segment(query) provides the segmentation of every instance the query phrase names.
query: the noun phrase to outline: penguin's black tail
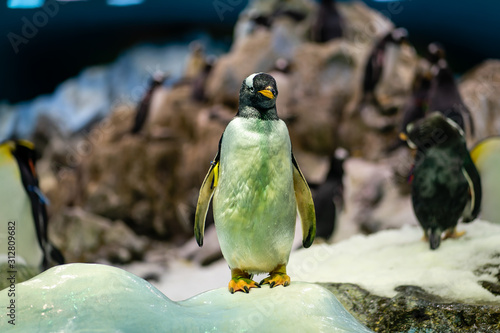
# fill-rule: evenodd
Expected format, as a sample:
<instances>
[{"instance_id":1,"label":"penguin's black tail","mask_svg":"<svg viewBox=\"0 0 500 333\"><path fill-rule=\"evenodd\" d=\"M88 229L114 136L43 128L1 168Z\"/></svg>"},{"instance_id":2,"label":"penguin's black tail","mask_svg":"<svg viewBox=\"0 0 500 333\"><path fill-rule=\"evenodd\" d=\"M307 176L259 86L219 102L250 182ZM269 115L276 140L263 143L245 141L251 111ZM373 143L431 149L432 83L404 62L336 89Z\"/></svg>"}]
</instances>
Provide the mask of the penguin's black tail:
<instances>
[{"instance_id":1,"label":"penguin's black tail","mask_svg":"<svg viewBox=\"0 0 500 333\"><path fill-rule=\"evenodd\" d=\"M441 238L441 231L438 229L431 229L429 233L429 241L431 250L435 250L436 249L440 246Z\"/></svg>"}]
</instances>

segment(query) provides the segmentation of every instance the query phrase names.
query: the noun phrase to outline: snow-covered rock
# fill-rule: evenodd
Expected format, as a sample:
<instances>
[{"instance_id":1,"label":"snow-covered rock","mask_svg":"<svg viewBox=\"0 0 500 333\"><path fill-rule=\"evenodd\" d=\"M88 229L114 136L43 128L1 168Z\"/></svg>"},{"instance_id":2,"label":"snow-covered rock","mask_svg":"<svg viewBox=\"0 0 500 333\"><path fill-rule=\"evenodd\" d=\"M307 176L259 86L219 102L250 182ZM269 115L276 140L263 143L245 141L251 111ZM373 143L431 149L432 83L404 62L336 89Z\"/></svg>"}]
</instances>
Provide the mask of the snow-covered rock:
<instances>
[{"instance_id":1,"label":"snow-covered rock","mask_svg":"<svg viewBox=\"0 0 500 333\"><path fill-rule=\"evenodd\" d=\"M371 332L346 311L332 293L322 287L312 284L294 282L288 288L278 287L271 289L267 286L252 291L248 294L240 293L230 294L226 288L209 291L181 302L173 302L147 282L123 270L109 266L90 264L69 264L53 268L24 283L15 285L15 297L8 296L8 288L0 292L0 300L2 304L14 304L14 310L2 311L0 315L0 330L3 332L14 327L20 331L67 332L110 331L117 332L318 332ZM8 322L14 319L15 326Z\"/></svg>"},{"instance_id":2,"label":"snow-covered rock","mask_svg":"<svg viewBox=\"0 0 500 333\"><path fill-rule=\"evenodd\" d=\"M482 280L495 284L500 282L497 275L500 267L500 261L498 245L500 241L500 225L478 220L469 224L459 224L457 229L466 231L466 235L458 239L447 239L438 250L430 251L428 242L421 241L423 233L420 227L406 226L400 229L383 231L367 236L357 235L343 242L331 245L314 245L310 248L292 253L288 267L288 271L293 280L316 282L354 283L375 294L387 297L393 297L397 295L396 287L403 285L419 286L428 292L449 300L474 303L494 302L500 305L500 295L492 293L483 287Z\"/></svg>"}]
</instances>

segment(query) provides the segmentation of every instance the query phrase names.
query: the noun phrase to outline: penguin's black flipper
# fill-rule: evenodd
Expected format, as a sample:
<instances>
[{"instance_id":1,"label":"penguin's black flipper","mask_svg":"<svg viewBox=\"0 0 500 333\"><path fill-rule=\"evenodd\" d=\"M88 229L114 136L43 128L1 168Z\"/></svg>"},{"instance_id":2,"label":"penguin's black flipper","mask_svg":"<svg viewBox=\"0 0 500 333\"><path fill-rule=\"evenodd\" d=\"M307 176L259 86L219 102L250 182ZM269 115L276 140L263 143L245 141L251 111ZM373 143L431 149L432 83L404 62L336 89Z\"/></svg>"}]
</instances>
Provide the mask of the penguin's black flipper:
<instances>
[{"instance_id":1,"label":"penguin's black flipper","mask_svg":"<svg viewBox=\"0 0 500 333\"><path fill-rule=\"evenodd\" d=\"M301 220L303 236L303 246L306 248L310 247L314 240L316 233L316 219L314 203L312 197L309 187L292 153L293 175L294 189L298 211Z\"/></svg>"},{"instance_id":2,"label":"penguin's black flipper","mask_svg":"<svg viewBox=\"0 0 500 333\"><path fill-rule=\"evenodd\" d=\"M481 182L479 173L472 160L468 152L465 157L463 166L462 171L469 184L470 197L467 204L463 214L463 222L467 223L472 221L477 218L480 212L482 197L482 193Z\"/></svg>"},{"instance_id":3,"label":"penguin's black flipper","mask_svg":"<svg viewBox=\"0 0 500 333\"><path fill-rule=\"evenodd\" d=\"M39 183L35 168L36 154L32 143L24 140L16 140L13 154L17 161L20 171L22 182L31 203L33 217L37 233L38 242L43 253L42 269L45 270L51 267L51 263L64 264L64 258L60 251L51 244L48 239L48 217L46 207L48 201L42 193L39 187Z\"/></svg>"},{"instance_id":4,"label":"penguin's black flipper","mask_svg":"<svg viewBox=\"0 0 500 333\"><path fill-rule=\"evenodd\" d=\"M200 189L196 210L195 216L194 227L194 231L195 237L197 242L200 247L203 245L203 241L206 217L213 194L218 181L219 169L220 155L221 145L223 134L219 142L219 146L218 151L214 159L211 163L211 165L205 178Z\"/></svg>"}]
</instances>

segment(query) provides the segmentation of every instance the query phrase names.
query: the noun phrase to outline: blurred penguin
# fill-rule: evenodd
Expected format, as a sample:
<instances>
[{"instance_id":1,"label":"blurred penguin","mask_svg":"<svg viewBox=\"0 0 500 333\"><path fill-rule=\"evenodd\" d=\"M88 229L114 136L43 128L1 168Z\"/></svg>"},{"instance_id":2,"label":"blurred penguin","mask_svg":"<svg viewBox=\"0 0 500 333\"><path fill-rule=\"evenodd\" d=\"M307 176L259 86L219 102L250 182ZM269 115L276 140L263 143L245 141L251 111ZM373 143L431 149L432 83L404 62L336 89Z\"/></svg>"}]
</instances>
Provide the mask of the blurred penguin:
<instances>
[{"instance_id":1,"label":"blurred penguin","mask_svg":"<svg viewBox=\"0 0 500 333\"><path fill-rule=\"evenodd\" d=\"M464 103L459 92L453 73L444 59L439 59L436 64L432 67L432 73L433 77L431 82L428 105L429 112L438 111L458 124L465 133L472 135L474 135L474 126L472 117L470 111ZM467 119L468 123L468 128L466 128L464 119Z\"/></svg>"},{"instance_id":2,"label":"blurred penguin","mask_svg":"<svg viewBox=\"0 0 500 333\"><path fill-rule=\"evenodd\" d=\"M133 134L138 134L143 127L147 119L149 113L152 99L154 93L156 89L162 85L166 78L165 74L160 72L154 73L151 79L147 90L143 96L141 101L137 108L133 126L132 125L131 132Z\"/></svg>"},{"instance_id":3,"label":"blurred penguin","mask_svg":"<svg viewBox=\"0 0 500 333\"><path fill-rule=\"evenodd\" d=\"M202 70L194 79L192 83L192 93L191 95L193 100L200 102L206 101L206 94L205 90L207 81L214 66L217 59L213 56L208 56L205 61L204 66Z\"/></svg>"},{"instance_id":4,"label":"blurred penguin","mask_svg":"<svg viewBox=\"0 0 500 333\"><path fill-rule=\"evenodd\" d=\"M444 47L441 43L437 42L433 42L428 45L427 50L426 58L429 62L429 63L433 65L438 63L438 61L442 59L446 61L446 52Z\"/></svg>"},{"instance_id":5,"label":"blurred penguin","mask_svg":"<svg viewBox=\"0 0 500 333\"><path fill-rule=\"evenodd\" d=\"M205 49L204 45L199 41L195 40L189 44L190 54L187 61L183 77L187 80L191 80L197 77L203 70L206 62Z\"/></svg>"},{"instance_id":6,"label":"blurred penguin","mask_svg":"<svg viewBox=\"0 0 500 333\"><path fill-rule=\"evenodd\" d=\"M409 124L417 120L425 117L428 105L428 95L430 87L431 77L430 71L423 70L416 73L412 88L412 93L407 100L403 112L403 117L399 132L399 136L396 140L386 151L391 152L401 147L406 145L407 133L406 129Z\"/></svg>"},{"instance_id":7,"label":"blurred penguin","mask_svg":"<svg viewBox=\"0 0 500 333\"><path fill-rule=\"evenodd\" d=\"M52 245L48 239L48 219L46 207L47 200L39 188L35 165L35 151L32 143L23 140L9 141L0 145L0 177L2 185L0 189L0 214L2 223L9 223L15 225L16 255L19 263L25 262L28 267L32 267L43 271L55 265L64 263L64 258L60 251Z\"/></svg>"},{"instance_id":8,"label":"blurred penguin","mask_svg":"<svg viewBox=\"0 0 500 333\"><path fill-rule=\"evenodd\" d=\"M431 81L431 77L430 72L426 71L417 74L414 81L413 85L412 94L407 103L404 109L401 130L400 132L407 134L406 129L408 124L422 118L424 118L428 107L428 98L430 87Z\"/></svg>"},{"instance_id":9,"label":"blurred penguin","mask_svg":"<svg viewBox=\"0 0 500 333\"><path fill-rule=\"evenodd\" d=\"M344 148L337 148L333 156L330 161L330 167L325 181L321 184L311 187L314 201L316 216L316 237L328 241L332 236L334 232L337 219L344 206L344 189L343 182L344 170L343 165L349 154Z\"/></svg>"},{"instance_id":10,"label":"blurred penguin","mask_svg":"<svg viewBox=\"0 0 500 333\"><path fill-rule=\"evenodd\" d=\"M477 168L481 178L481 181L483 196L481 211L481 218L491 222L500 223L500 146L500 136L494 136L485 139L476 144L474 148L471 151L471 157Z\"/></svg>"},{"instance_id":11,"label":"blurred penguin","mask_svg":"<svg viewBox=\"0 0 500 333\"><path fill-rule=\"evenodd\" d=\"M429 98L429 94L432 78L432 74L430 67L438 62L439 60L444 59L446 54L443 46L437 42L428 44L427 53L425 57L427 61L420 62L416 72L412 87L412 93L405 105L403 112L403 117L400 128L398 140L387 150L392 151L406 144L407 134L406 128L410 123L425 117L428 110Z\"/></svg>"},{"instance_id":12,"label":"blurred penguin","mask_svg":"<svg viewBox=\"0 0 500 333\"><path fill-rule=\"evenodd\" d=\"M480 210L482 194L480 177L467 149L462 129L455 122L438 112L433 112L424 118L409 124L407 129L409 146L418 149L415 161L412 177L412 188L411 193L414 212L424 231L424 240L429 241L431 250L437 249L440 245L442 233L445 232L445 238L458 238L465 233L456 232L456 226L460 218L465 222L472 222L478 215Z\"/></svg>"},{"instance_id":13,"label":"blurred penguin","mask_svg":"<svg viewBox=\"0 0 500 333\"><path fill-rule=\"evenodd\" d=\"M375 90L382 77L383 77L384 71L392 71L392 67L397 64L389 62L393 59L397 59L397 57L392 57L388 56L389 46L397 46L397 48L391 48L392 52L399 50L399 46L404 43L407 43L408 33L406 29L402 28L397 28L387 34L375 44L369 56L365 67L362 85L362 103L372 103L379 106L379 102L375 95Z\"/></svg>"},{"instance_id":14,"label":"blurred penguin","mask_svg":"<svg viewBox=\"0 0 500 333\"><path fill-rule=\"evenodd\" d=\"M319 43L324 43L337 38L341 38L343 34L343 25L342 18L337 10L336 5L334 0L321 0L321 4L319 5L317 13L311 30L312 40Z\"/></svg>"}]
</instances>

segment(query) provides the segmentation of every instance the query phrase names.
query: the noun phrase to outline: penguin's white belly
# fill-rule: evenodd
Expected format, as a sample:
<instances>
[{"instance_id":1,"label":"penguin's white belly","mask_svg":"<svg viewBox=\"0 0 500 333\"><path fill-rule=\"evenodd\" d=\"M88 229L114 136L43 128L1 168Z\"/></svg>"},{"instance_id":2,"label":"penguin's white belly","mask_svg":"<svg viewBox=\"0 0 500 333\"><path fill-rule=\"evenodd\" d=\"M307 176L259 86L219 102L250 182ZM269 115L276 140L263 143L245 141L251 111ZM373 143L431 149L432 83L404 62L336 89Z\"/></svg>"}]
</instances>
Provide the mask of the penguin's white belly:
<instances>
[{"instance_id":1,"label":"penguin's white belly","mask_svg":"<svg viewBox=\"0 0 500 333\"><path fill-rule=\"evenodd\" d=\"M15 251L15 259L17 263L23 263L23 259L27 265L38 268L42 259L42 252L39 245L33 218L31 204L28 196L25 191L21 180L17 163L12 157L8 159L0 161L0 177L2 185L0 188L0 224L1 228L0 233L0 256L4 259L8 256L10 251L8 247L9 243L9 231L8 227L10 226L14 239L10 244L14 245ZM8 224L11 220L15 225L12 223Z\"/></svg>"},{"instance_id":2,"label":"penguin's white belly","mask_svg":"<svg viewBox=\"0 0 500 333\"><path fill-rule=\"evenodd\" d=\"M280 264L287 264L293 240L296 215L296 204L293 186L293 166L291 160L291 146L287 128L281 120L265 121L254 119L236 118L226 128L221 146L221 154L219 180L214 195L214 213L216 228L222 252L230 267L242 269L251 273L270 272Z\"/></svg>"}]
</instances>

